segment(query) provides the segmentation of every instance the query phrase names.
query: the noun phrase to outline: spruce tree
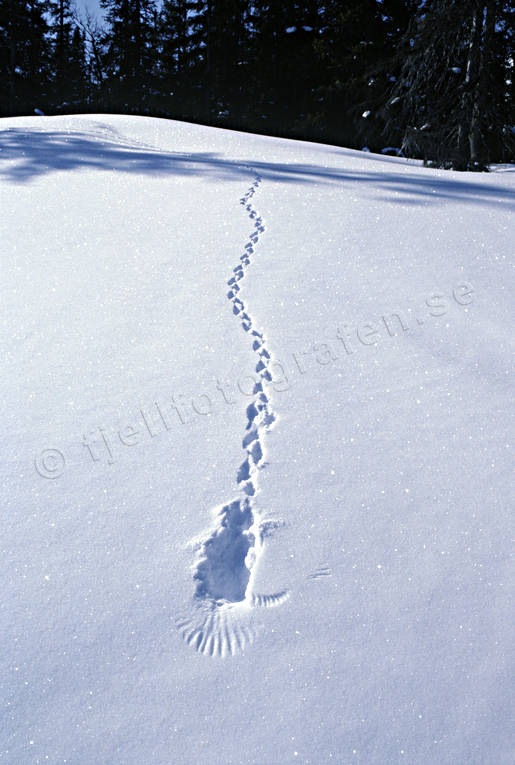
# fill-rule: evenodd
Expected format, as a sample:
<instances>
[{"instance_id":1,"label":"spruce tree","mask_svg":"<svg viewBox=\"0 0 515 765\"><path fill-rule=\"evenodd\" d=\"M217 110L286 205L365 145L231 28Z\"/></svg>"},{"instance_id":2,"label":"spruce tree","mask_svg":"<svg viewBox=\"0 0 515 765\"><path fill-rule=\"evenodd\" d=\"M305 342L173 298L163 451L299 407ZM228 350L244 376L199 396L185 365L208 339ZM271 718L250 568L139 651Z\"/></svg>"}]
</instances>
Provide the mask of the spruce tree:
<instances>
[{"instance_id":1,"label":"spruce tree","mask_svg":"<svg viewBox=\"0 0 515 765\"><path fill-rule=\"evenodd\" d=\"M51 106L50 88L51 84L51 40L48 19L49 6L45 0L0 0L0 86L3 94L1 110L4 115L33 113L35 108L46 110Z\"/></svg>"},{"instance_id":2,"label":"spruce tree","mask_svg":"<svg viewBox=\"0 0 515 765\"><path fill-rule=\"evenodd\" d=\"M112 103L115 110L134 112L146 112L154 90L157 62L159 23L159 14L154 0L101 0L101 4L105 11L107 29L104 39L104 45L106 49L105 63L107 68L107 77L104 82L105 96Z\"/></svg>"},{"instance_id":3,"label":"spruce tree","mask_svg":"<svg viewBox=\"0 0 515 765\"><path fill-rule=\"evenodd\" d=\"M495 161L509 147L513 134L509 127L513 118L508 82L511 78L513 49L510 29L513 13L511 4L497 0L472 0L468 4L452 0L434 0L428 2L415 14L404 38L400 51L403 60L398 81L392 91L384 110L386 120L385 133L390 136L401 134L406 154L422 157L428 163L460 170L484 170L489 161Z\"/></svg>"}]
</instances>

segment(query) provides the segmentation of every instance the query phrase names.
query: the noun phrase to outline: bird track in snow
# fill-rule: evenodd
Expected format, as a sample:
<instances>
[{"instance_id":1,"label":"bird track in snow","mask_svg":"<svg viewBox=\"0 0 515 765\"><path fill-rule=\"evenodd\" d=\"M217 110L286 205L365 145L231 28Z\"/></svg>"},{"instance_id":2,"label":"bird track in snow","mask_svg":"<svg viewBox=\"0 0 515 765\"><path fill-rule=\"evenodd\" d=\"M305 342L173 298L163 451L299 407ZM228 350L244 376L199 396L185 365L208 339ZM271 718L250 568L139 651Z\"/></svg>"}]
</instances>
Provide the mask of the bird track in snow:
<instances>
[{"instance_id":1,"label":"bird track in snow","mask_svg":"<svg viewBox=\"0 0 515 765\"><path fill-rule=\"evenodd\" d=\"M233 655L254 641L256 632L252 611L258 607L272 607L283 603L288 597L288 590L266 595L254 592L254 581L257 565L262 556L265 540L280 523L276 521L264 521L256 504L259 472L266 466L264 442L266 434L278 419L264 385L273 379L269 369L272 357L263 334L255 329L254 322L241 295L240 282L244 279L259 240L265 229L263 220L250 201L261 184L262 178L250 168L255 180L240 201L253 223L253 229L229 281L227 297L232 305L232 311L251 340L253 350L257 357L256 371L258 378L253 391L253 398L246 411L247 421L242 442L244 458L237 471L237 482L240 496L215 510L215 525L196 547L197 553L193 571L195 590L189 614L176 620L176 626L187 643L201 653L213 656Z\"/></svg>"},{"instance_id":2,"label":"bird track in snow","mask_svg":"<svg viewBox=\"0 0 515 765\"><path fill-rule=\"evenodd\" d=\"M332 577L332 572L329 566L322 564L310 574L308 575L308 579L313 580L320 580L326 578Z\"/></svg>"}]
</instances>

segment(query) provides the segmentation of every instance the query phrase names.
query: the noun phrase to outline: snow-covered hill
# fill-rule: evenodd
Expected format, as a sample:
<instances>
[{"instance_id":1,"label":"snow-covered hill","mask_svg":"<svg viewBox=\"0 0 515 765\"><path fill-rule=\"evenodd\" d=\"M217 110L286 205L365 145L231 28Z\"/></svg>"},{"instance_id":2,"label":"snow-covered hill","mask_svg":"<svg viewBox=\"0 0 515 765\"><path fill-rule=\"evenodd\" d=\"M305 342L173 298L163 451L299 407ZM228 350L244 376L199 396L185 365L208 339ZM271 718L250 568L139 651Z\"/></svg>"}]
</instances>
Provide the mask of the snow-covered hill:
<instances>
[{"instance_id":1,"label":"snow-covered hill","mask_svg":"<svg viewBox=\"0 0 515 765\"><path fill-rule=\"evenodd\" d=\"M2 287L2 557L0 762L9 765L275 765L336 763L340 765L506 765L511 762L510 707L509 519L512 493L513 225L515 173L507 167L482 175L433 171L401 159L153 119L101 116L2 119L0 138Z\"/></svg>"}]
</instances>

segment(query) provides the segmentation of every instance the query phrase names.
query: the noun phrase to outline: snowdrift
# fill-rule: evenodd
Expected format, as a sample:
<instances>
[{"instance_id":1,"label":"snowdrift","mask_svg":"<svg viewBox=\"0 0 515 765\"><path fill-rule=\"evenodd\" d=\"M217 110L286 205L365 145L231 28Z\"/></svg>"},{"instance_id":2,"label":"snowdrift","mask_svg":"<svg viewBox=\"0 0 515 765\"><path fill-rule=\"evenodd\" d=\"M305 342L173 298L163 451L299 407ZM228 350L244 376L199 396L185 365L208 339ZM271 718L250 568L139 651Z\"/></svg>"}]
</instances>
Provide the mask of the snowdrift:
<instances>
[{"instance_id":1,"label":"snowdrift","mask_svg":"<svg viewBox=\"0 0 515 765\"><path fill-rule=\"evenodd\" d=\"M429 170L403 159L154 119L97 115L3 119L0 137L3 374L2 381L2 639L0 760L9 764L105 764L345 765L506 764L511 761L508 527L512 496L512 265L515 174L509 167L482 175Z\"/></svg>"}]
</instances>

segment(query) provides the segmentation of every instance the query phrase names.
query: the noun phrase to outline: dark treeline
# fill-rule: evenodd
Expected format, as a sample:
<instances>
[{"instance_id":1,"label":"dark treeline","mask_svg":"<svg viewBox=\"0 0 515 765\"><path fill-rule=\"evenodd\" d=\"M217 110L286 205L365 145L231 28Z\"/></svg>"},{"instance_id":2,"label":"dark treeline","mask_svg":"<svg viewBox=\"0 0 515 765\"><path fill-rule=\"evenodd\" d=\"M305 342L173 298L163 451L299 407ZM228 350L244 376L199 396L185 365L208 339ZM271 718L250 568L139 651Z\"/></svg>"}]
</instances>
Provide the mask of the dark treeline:
<instances>
[{"instance_id":1,"label":"dark treeline","mask_svg":"<svg viewBox=\"0 0 515 765\"><path fill-rule=\"evenodd\" d=\"M512 161L514 141L513 88L513 3L500 0L349 0L162 0L101 0L105 15L104 24L72 11L71 0L0 0L0 59L1 115L33 114L35 108L46 113L104 112L155 115L278 135L328 142L351 147L398 152L455 169L482 169L491 161Z\"/></svg>"}]
</instances>

